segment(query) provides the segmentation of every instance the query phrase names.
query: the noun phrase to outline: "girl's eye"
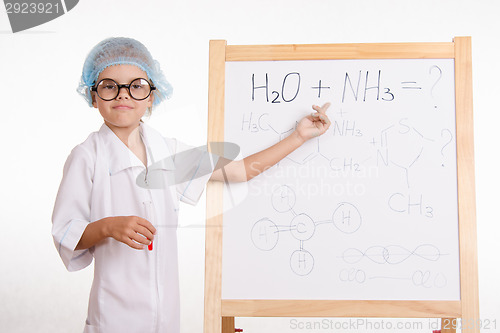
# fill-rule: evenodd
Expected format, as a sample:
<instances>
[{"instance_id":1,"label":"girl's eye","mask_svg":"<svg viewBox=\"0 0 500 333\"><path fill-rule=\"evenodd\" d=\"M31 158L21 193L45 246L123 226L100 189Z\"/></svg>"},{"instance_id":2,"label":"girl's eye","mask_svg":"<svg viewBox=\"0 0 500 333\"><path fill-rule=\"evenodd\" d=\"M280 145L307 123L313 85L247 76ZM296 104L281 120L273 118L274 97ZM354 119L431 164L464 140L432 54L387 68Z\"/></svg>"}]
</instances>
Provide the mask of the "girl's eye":
<instances>
[{"instance_id":1,"label":"girl's eye","mask_svg":"<svg viewBox=\"0 0 500 333\"><path fill-rule=\"evenodd\" d=\"M143 87L143 86L139 84L136 84L132 85L132 88L135 89L142 89Z\"/></svg>"},{"instance_id":2,"label":"girl's eye","mask_svg":"<svg viewBox=\"0 0 500 333\"><path fill-rule=\"evenodd\" d=\"M104 85L103 89L110 90L114 89L117 87L114 85Z\"/></svg>"}]
</instances>

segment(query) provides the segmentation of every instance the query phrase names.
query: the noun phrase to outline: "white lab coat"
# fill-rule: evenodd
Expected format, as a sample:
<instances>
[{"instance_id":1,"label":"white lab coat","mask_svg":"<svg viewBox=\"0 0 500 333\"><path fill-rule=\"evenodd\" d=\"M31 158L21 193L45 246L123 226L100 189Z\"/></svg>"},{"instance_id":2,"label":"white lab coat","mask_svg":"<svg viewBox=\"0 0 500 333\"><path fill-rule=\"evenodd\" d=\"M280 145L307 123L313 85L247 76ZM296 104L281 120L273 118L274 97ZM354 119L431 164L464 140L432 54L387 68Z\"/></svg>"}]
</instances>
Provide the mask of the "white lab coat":
<instances>
[{"instance_id":1,"label":"white lab coat","mask_svg":"<svg viewBox=\"0 0 500 333\"><path fill-rule=\"evenodd\" d=\"M199 177L200 170L208 167L212 170L218 158L200 150L192 150L179 161L166 158L188 148L173 139L164 138L157 132L141 122L141 134L147 149L148 174L154 174L156 188L160 179L164 179L163 189L141 187L136 184L136 178L146 170L145 166L119 139L105 123L99 131L91 134L87 140L73 149L64 166L63 178L58 192L53 214L53 234L55 245L68 271L80 270L89 265L95 259L94 279L90 295L88 313L84 332L91 333L99 332L104 333L124 332L131 333L162 332L179 333L179 286L176 229L177 225L179 201L196 204L211 173ZM157 230L154 241L153 251L134 249L109 237L88 250L74 250L88 223L110 216L130 216L139 216L151 221ZM176 185L166 184L166 178L171 182L176 169L190 176L188 181Z\"/></svg>"}]
</instances>

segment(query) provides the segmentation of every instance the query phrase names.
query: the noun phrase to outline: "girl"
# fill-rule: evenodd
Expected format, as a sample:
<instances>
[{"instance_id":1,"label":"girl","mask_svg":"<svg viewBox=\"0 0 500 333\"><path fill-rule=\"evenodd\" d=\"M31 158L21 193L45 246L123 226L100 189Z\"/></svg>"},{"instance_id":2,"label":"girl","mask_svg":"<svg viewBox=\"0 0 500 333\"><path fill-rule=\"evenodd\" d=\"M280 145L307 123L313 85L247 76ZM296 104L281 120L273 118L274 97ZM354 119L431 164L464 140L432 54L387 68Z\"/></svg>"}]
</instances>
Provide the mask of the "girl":
<instances>
[{"instance_id":1,"label":"girl","mask_svg":"<svg viewBox=\"0 0 500 333\"><path fill-rule=\"evenodd\" d=\"M56 247L68 271L81 270L95 260L94 275L84 332L179 332L179 287L177 261L176 226L179 201L196 204L208 180L248 181L276 163L311 138L323 134L331 124L325 113L329 105L313 106L315 113L302 119L292 134L272 147L238 161L229 161L196 149L192 149L173 139L164 137L142 122L141 118L172 93L172 89L162 73L159 66L144 45L135 40L127 38L110 38L99 43L91 51L84 64L79 90L90 106L98 109L104 121L99 131L93 133L82 143L73 149L66 162L52 217L53 225L52 232Z\"/></svg>"}]
</instances>

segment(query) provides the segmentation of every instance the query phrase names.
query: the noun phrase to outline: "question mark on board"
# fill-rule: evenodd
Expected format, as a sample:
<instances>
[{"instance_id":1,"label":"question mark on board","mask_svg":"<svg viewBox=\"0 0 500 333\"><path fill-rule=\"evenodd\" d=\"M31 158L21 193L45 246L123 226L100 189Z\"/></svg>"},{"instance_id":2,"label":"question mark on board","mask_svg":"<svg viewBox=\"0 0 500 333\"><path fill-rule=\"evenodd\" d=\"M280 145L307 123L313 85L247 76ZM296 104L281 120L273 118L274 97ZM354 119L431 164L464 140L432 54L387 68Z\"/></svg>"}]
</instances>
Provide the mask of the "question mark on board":
<instances>
[{"instance_id":1,"label":"question mark on board","mask_svg":"<svg viewBox=\"0 0 500 333\"><path fill-rule=\"evenodd\" d=\"M434 83L431 88L431 97L434 98L434 96L433 91L435 87L440 80L442 76L442 70L436 64L429 69L429 74L432 74L433 69L437 69L439 71L439 75ZM434 107L437 108L436 104Z\"/></svg>"},{"instance_id":2,"label":"question mark on board","mask_svg":"<svg viewBox=\"0 0 500 333\"><path fill-rule=\"evenodd\" d=\"M444 133L448 133L449 137L448 141L447 141L441 149L441 154L444 158L444 154L443 152L446 146L450 144L452 141L453 136L450 130L448 129L442 129L441 133L441 137L444 138ZM442 165L444 168L444 163Z\"/></svg>"}]
</instances>

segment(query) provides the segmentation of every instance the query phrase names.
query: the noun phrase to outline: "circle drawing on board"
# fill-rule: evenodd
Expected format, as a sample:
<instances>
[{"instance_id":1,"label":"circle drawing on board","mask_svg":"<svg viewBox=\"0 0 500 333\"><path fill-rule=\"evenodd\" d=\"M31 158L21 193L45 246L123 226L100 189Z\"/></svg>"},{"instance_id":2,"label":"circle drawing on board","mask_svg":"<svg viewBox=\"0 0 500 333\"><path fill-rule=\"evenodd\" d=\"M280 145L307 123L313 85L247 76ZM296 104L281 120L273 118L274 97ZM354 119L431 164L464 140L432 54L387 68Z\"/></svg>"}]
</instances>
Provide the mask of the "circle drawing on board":
<instances>
[{"instance_id":1,"label":"circle drawing on board","mask_svg":"<svg viewBox=\"0 0 500 333\"><path fill-rule=\"evenodd\" d=\"M359 210L355 206L347 202L343 202L338 205L333 214L332 219L334 224L341 232L349 234L357 231L361 227L362 219Z\"/></svg>"},{"instance_id":2,"label":"circle drawing on board","mask_svg":"<svg viewBox=\"0 0 500 333\"><path fill-rule=\"evenodd\" d=\"M251 231L251 236L253 244L259 249L264 251L268 251L273 249L276 245L278 241L279 237L279 232L278 228L274 222L267 218L263 218L255 223Z\"/></svg>"},{"instance_id":3,"label":"circle drawing on board","mask_svg":"<svg viewBox=\"0 0 500 333\"><path fill-rule=\"evenodd\" d=\"M314 259L312 255L308 251L301 249L302 250L297 250L293 252L290 258L290 265L293 272L298 275L303 276L308 275L312 270L314 266Z\"/></svg>"},{"instance_id":4,"label":"circle drawing on board","mask_svg":"<svg viewBox=\"0 0 500 333\"><path fill-rule=\"evenodd\" d=\"M276 211L281 213L289 211L293 208L295 204L296 198L295 192L289 187L284 184L274 191L272 195L272 206Z\"/></svg>"},{"instance_id":5,"label":"circle drawing on board","mask_svg":"<svg viewBox=\"0 0 500 333\"><path fill-rule=\"evenodd\" d=\"M434 286L438 288L442 288L446 286L447 285L447 281L446 277L443 273L439 272L440 273L437 273L434 279Z\"/></svg>"},{"instance_id":6,"label":"circle drawing on board","mask_svg":"<svg viewBox=\"0 0 500 333\"><path fill-rule=\"evenodd\" d=\"M315 224L311 217L307 215L302 213L303 214L296 215L292 220L290 226L290 230L292 235L298 240L303 241L310 239L313 235L315 231Z\"/></svg>"},{"instance_id":7,"label":"circle drawing on board","mask_svg":"<svg viewBox=\"0 0 500 333\"><path fill-rule=\"evenodd\" d=\"M339 280L343 282L351 282L364 283L366 280L366 274L363 269L348 268L350 269L345 268L347 269L342 269L339 274Z\"/></svg>"},{"instance_id":8,"label":"circle drawing on board","mask_svg":"<svg viewBox=\"0 0 500 333\"><path fill-rule=\"evenodd\" d=\"M424 271L418 270L413 273L412 277L412 281L415 286L421 286L419 287L429 288L431 287L430 283L431 273L430 271Z\"/></svg>"}]
</instances>

